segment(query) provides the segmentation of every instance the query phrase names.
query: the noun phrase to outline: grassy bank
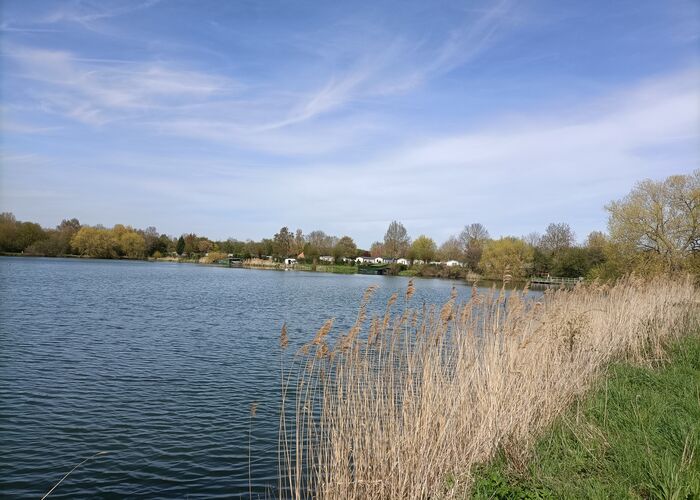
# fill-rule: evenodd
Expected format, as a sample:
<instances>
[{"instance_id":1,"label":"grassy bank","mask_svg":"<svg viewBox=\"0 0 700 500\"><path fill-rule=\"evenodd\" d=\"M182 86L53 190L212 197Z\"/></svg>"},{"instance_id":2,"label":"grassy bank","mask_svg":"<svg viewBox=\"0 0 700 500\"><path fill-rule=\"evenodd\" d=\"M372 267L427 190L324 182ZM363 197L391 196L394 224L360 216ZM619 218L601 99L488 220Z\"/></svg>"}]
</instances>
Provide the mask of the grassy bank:
<instances>
[{"instance_id":1,"label":"grassy bank","mask_svg":"<svg viewBox=\"0 0 700 500\"><path fill-rule=\"evenodd\" d=\"M471 496L477 498L650 498L679 499L700 498L700 335L695 334L675 342L669 350L669 360L656 368L635 366L627 363L613 365L606 378L598 383L594 392L578 402L541 437L526 464L511 463L502 452L490 466L478 470Z\"/></svg>"},{"instance_id":2,"label":"grassy bank","mask_svg":"<svg viewBox=\"0 0 700 500\"><path fill-rule=\"evenodd\" d=\"M373 290L367 290L354 325L345 332L333 332L332 321L325 323L286 369L285 378L289 381L282 405L294 415L282 422L280 450L285 487L293 496L321 498L426 498L459 497L472 488L474 467L492 461L499 453L523 470L539 437L605 374L611 363L626 361L643 365L663 354L663 345L698 326L697 291L689 280L658 279L651 281L626 279L613 286L589 285L570 290L549 291L540 299L529 298L526 290L513 292L473 290L473 296L466 303L457 303L456 294L443 306L412 305L412 283L402 296L392 295L383 314L368 319L368 306ZM605 422L613 422L609 391ZM626 418L644 418L634 406ZM584 449L586 453L606 454L606 449ZM680 434L669 439L682 440L688 436ZM684 396L692 401L699 397L691 393Z\"/></svg>"}]
</instances>

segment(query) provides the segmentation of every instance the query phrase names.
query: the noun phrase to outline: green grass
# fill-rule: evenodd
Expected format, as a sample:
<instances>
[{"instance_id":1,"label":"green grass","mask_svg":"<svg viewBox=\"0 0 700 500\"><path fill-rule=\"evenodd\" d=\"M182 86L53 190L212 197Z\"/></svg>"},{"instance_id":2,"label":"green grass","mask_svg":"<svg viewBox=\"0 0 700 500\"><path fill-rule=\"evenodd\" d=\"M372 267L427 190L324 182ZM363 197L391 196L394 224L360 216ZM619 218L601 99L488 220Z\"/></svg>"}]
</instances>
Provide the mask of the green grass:
<instances>
[{"instance_id":1,"label":"green grass","mask_svg":"<svg viewBox=\"0 0 700 500\"><path fill-rule=\"evenodd\" d=\"M609 375L585 398L575 404L536 444L533 454L520 470L501 455L491 464L476 471L475 482L471 493L474 498L516 499L537 498L627 498L700 499L700 336L690 336L679 341L669 348L669 361L655 370L623 364L611 366Z\"/></svg>"}]
</instances>

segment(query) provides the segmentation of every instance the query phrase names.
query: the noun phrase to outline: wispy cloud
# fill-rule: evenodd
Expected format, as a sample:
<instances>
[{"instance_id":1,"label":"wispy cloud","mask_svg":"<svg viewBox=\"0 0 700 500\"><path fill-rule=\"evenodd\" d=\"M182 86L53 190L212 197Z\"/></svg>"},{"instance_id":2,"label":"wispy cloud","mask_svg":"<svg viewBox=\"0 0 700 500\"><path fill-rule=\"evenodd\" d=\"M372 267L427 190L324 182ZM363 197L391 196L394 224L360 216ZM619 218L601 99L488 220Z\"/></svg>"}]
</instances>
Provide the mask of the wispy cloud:
<instances>
[{"instance_id":1,"label":"wispy cloud","mask_svg":"<svg viewBox=\"0 0 700 500\"><path fill-rule=\"evenodd\" d=\"M116 4L104 1L100 2L81 0L74 0L71 2L66 2L59 5L52 12L40 19L40 22L48 23L67 22L72 22L86 25L92 22L125 15L134 12L150 8L158 4L162 0L149 0L137 2L131 1L120 2Z\"/></svg>"},{"instance_id":2,"label":"wispy cloud","mask_svg":"<svg viewBox=\"0 0 700 500\"><path fill-rule=\"evenodd\" d=\"M11 46L6 49L5 56L13 60L16 70L15 76L39 84L32 89L41 105L85 123L98 125L132 116L135 110L166 109L184 99L195 102L234 92L240 86L229 78L188 70L176 69L160 63L130 62L116 62L108 60L82 59L71 52Z\"/></svg>"},{"instance_id":3,"label":"wispy cloud","mask_svg":"<svg viewBox=\"0 0 700 500\"><path fill-rule=\"evenodd\" d=\"M416 43L386 33L351 54L351 64L340 72L327 75L321 73L312 78L306 91L286 88L284 80L263 86L254 81L246 82L248 92L243 96L241 80L234 81L222 75L177 69L166 63L117 61L89 59L72 52L16 46L6 47L5 54L20 69L16 76L43 85L34 91L44 107L87 124L100 125L125 119L139 119L138 108L149 114L143 124L155 124L158 133L170 130L181 136L192 130L192 138L218 141L239 138L238 143L255 148L256 144L283 143L293 141L300 131L291 131L289 140L284 140L279 129L292 128L335 112L343 111L350 105L389 94L405 93L435 76L459 66L485 49L510 8L504 1L484 11L465 14L463 19L441 39ZM84 22L117 16L152 6L153 2L106 8L78 1L47 16L46 22L70 21ZM198 117L178 115L178 110L190 109L198 105ZM319 87L313 84L321 79Z\"/></svg>"}]
</instances>

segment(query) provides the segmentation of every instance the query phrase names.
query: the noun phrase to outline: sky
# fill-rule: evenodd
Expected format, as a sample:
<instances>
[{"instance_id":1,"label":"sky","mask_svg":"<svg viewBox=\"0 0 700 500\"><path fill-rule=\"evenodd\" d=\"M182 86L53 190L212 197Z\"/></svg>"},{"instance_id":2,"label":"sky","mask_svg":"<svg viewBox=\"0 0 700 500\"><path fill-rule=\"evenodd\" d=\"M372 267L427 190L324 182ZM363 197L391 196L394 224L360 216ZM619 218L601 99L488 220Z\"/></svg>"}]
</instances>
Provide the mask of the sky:
<instances>
[{"instance_id":1,"label":"sky","mask_svg":"<svg viewBox=\"0 0 700 500\"><path fill-rule=\"evenodd\" d=\"M172 236L191 231L214 239L270 237L283 226L350 236L363 248L382 238L390 221L400 220L413 238L424 233L440 242L472 222L482 222L494 237L542 232L550 222L568 222L580 241L591 231L606 229L605 203L625 196L639 180L689 173L700 166L700 3L693 0L549 1L400 1L388 2L152 0L0 0L0 210L50 227L75 216L84 224L152 226Z\"/></svg>"}]
</instances>

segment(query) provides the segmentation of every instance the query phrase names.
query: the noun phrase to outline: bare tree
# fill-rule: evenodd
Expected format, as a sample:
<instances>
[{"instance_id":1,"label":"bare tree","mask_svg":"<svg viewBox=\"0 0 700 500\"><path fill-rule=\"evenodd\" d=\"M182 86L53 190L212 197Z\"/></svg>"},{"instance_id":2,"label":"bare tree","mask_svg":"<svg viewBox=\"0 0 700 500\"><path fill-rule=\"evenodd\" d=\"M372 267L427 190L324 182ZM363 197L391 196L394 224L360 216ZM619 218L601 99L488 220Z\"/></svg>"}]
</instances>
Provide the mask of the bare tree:
<instances>
[{"instance_id":1,"label":"bare tree","mask_svg":"<svg viewBox=\"0 0 700 500\"><path fill-rule=\"evenodd\" d=\"M440 247L439 251L439 255L442 260L456 260L461 261L463 258L462 245L458 237L454 236L450 236Z\"/></svg>"},{"instance_id":2,"label":"bare tree","mask_svg":"<svg viewBox=\"0 0 700 500\"><path fill-rule=\"evenodd\" d=\"M525 242L534 248L537 248L541 246L542 236L540 233L536 232L532 232L522 238Z\"/></svg>"},{"instance_id":3,"label":"bare tree","mask_svg":"<svg viewBox=\"0 0 700 500\"><path fill-rule=\"evenodd\" d=\"M480 223L474 223L465 226L459 236L459 239L464 256L468 266L473 270L477 268L483 252L484 244L489 240L489 234L486 228Z\"/></svg>"},{"instance_id":4,"label":"bare tree","mask_svg":"<svg viewBox=\"0 0 700 500\"><path fill-rule=\"evenodd\" d=\"M575 241L575 236L568 223L550 223L547 227L545 232L540 241L540 247L550 252L555 253L573 246Z\"/></svg>"}]
</instances>

